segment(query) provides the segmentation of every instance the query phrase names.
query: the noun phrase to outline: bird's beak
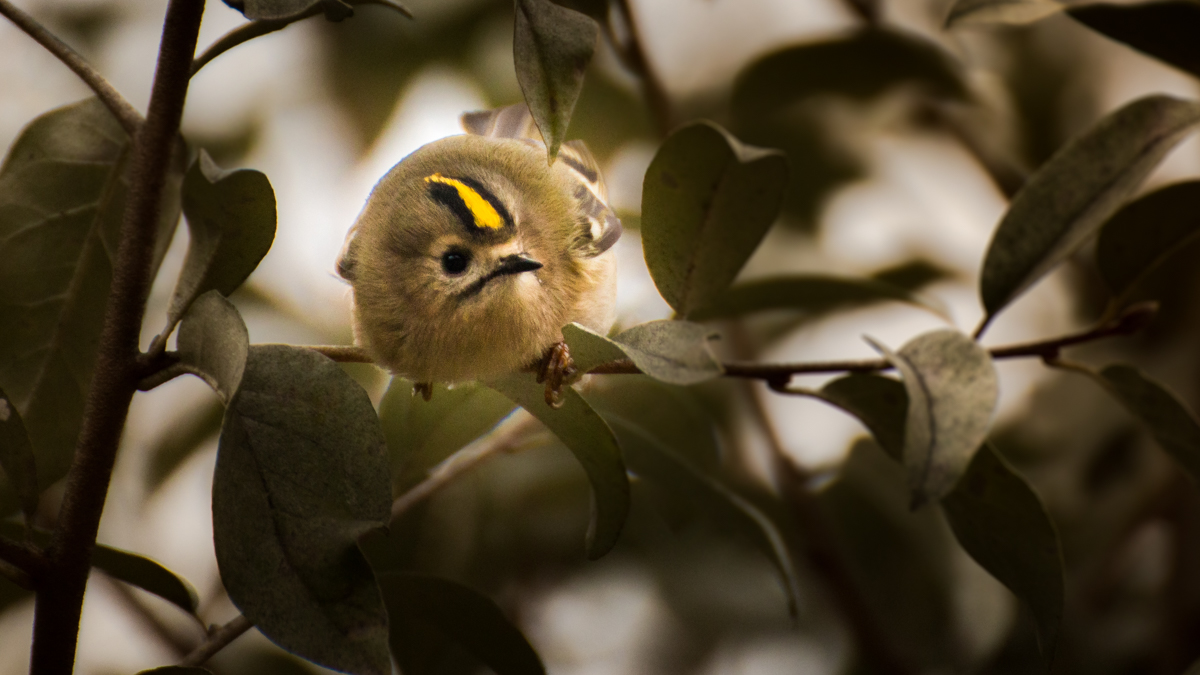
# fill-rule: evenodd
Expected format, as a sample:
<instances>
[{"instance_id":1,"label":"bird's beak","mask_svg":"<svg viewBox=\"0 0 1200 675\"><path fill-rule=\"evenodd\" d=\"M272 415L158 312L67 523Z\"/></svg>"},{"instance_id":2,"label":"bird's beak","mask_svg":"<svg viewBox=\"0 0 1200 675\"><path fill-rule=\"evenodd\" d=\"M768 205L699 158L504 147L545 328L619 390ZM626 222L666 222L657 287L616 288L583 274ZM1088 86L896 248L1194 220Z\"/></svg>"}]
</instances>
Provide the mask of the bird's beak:
<instances>
[{"instance_id":1,"label":"bird's beak","mask_svg":"<svg viewBox=\"0 0 1200 675\"><path fill-rule=\"evenodd\" d=\"M531 258L524 254L513 254L500 259L499 265L495 268L490 276L496 276L521 273L541 269L544 265L538 261Z\"/></svg>"}]
</instances>

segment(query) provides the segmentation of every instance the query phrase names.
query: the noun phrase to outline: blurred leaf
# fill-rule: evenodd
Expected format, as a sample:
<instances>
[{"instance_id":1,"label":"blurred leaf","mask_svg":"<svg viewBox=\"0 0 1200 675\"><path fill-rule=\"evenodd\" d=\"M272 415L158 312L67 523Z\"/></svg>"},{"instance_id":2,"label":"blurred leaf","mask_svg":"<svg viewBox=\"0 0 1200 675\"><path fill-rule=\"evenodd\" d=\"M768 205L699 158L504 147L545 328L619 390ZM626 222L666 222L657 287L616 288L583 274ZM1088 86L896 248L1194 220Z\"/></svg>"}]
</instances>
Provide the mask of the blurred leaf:
<instances>
[{"instance_id":1,"label":"blurred leaf","mask_svg":"<svg viewBox=\"0 0 1200 675\"><path fill-rule=\"evenodd\" d=\"M391 501L385 438L367 394L332 361L310 350L280 345L251 347L238 391L230 402L220 440L212 497L214 541L221 577L232 601L267 637L289 651L324 666L357 674L390 674L385 610L374 577L355 541L365 533L388 524Z\"/></svg>"},{"instance_id":2,"label":"blurred leaf","mask_svg":"<svg viewBox=\"0 0 1200 675\"><path fill-rule=\"evenodd\" d=\"M592 487L592 512L586 539L587 557L594 560L603 557L615 544L629 511L629 484L619 447L612 431L605 422L573 388L564 386L562 407L555 409L545 403L543 385L536 383L532 373L515 373L486 383L523 408L548 427L571 451L582 466Z\"/></svg>"},{"instance_id":3,"label":"blurred leaf","mask_svg":"<svg viewBox=\"0 0 1200 675\"><path fill-rule=\"evenodd\" d=\"M1057 531L1040 499L1027 482L1006 463L993 448L985 444L977 452L959 483L942 501L943 510L958 541L974 560L1011 590L1030 610L1036 622L1039 648L1048 665L1053 659L1063 617L1064 593L1063 557Z\"/></svg>"},{"instance_id":4,"label":"blurred leaf","mask_svg":"<svg viewBox=\"0 0 1200 675\"><path fill-rule=\"evenodd\" d=\"M1195 39L1200 29L1200 5L1191 0L1168 0L1157 2L1148 2L1124 6L1104 3L1092 3L1075 6L1066 11L1071 17L1092 29L1110 38L1200 78L1200 43Z\"/></svg>"},{"instance_id":5,"label":"blurred leaf","mask_svg":"<svg viewBox=\"0 0 1200 675\"><path fill-rule=\"evenodd\" d=\"M709 474L718 474L721 466L721 454L716 434L714 412L705 405L695 389L670 385L643 375L628 375L617 377L598 378L586 388L587 400L606 420L617 419L640 428L692 465Z\"/></svg>"},{"instance_id":6,"label":"blurred leaf","mask_svg":"<svg viewBox=\"0 0 1200 675\"><path fill-rule=\"evenodd\" d=\"M904 456L905 426L907 417L908 401L905 385L891 378L872 374L852 374L830 381L815 396L841 409L857 418L871 433L882 449L895 460L902 463Z\"/></svg>"},{"instance_id":7,"label":"blurred leaf","mask_svg":"<svg viewBox=\"0 0 1200 675\"><path fill-rule=\"evenodd\" d=\"M215 440L220 430L225 406L216 399L209 399L183 411L173 421L173 425L157 438L148 442L146 451L145 482L147 496L153 493L208 440Z\"/></svg>"},{"instance_id":8,"label":"blurred leaf","mask_svg":"<svg viewBox=\"0 0 1200 675\"><path fill-rule=\"evenodd\" d=\"M151 669L139 671L138 675L212 675L211 671L204 668L187 666L170 665Z\"/></svg>"},{"instance_id":9,"label":"blurred leaf","mask_svg":"<svg viewBox=\"0 0 1200 675\"><path fill-rule=\"evenodd\" d=\"M968 26L992 24L1024 25L1038 21L1053 14L1063 11L1067 7L1056 0L958 0L951 8L945 24L946 29Z\"/></svg>"},{"instance_id":10,"label":"blurred leaf","mask_svg":"<svg viewBox=\"0 0 1200 675\"><path fill-rule=\"evenodd\" d=\"M593 55L600 28L594 20L584 14L556 5L548 0L515 0L516 14L514 32L514 60L517 78L527 104L546 144L549 161L553 162L565 137L575 105L580 93L585 73Z\"/></svg>"},{"instance_id":11,"label":"blurred leaf","mask_svg":"<svg viewBox=\"0 0 1200 675\"><path fill-rule=\"evenodd\" d=\"M1127 295L1134 285L1169 257L1193 241L1200 232L1200 181L1189 181L1168 186L1146 195L1124 206L1102 226L1096 248L1097 265L1101 274L1112 293L1119 298Z\"/></svg>"},{"instance_id":12,"label":"blurred leaf","mask_svg":"<svg viewBox=\"0 0 1200 675\"><path fill-rule=\"evenodd\" d=\"M678 385L694 384L720 376L724 370L712 353L709 342L717 337L716 333L708 327L684 321L658 320L637 325L617 335L614 340L642 372L660 381Z\"/></svg>"},{"instance_id":13,"label":"blurred leaf","mask_svg":"<svg viewBox=\"0 0 1200 675\"><path fill-rule=\"evenodd\" d=\"M935 282L955 278L955 273L941 266L923 259L918 258L913 260L873 272L870 278L877 281L912 292Z\"/></svg>"},{"instance_id":14,"label":"blurred leaf","mask_svg":"<svg viewBox=\"0 0 1200 675\"><path fill-rule=\"evenodd\" d=\"M542 675L546 672L539 657L520 630L508 620L498 605L488 597L469 587L449 580L431 576L399 572L384 572L379 575L379 584L388 609L392 652L405 675L421 675L432 671L424 666L429 658L425 653L429 645L422 634L430 630L436 631L475 657L498 675Z\"/></svg>"},{"instance_id":15,"label":"blurred leaf","mask_svg":"<svg viewBox=\"0 0 1200 675\"><path fill-rule=\"evenodd\" d=\"M1118 364L1105 367L1099 374L1102 384L1151 432L1157 443L1185 469L1194 481L1200 483L1200 429L1194 416L1175 394L1131 365Z\"/></svg>"},{"instance_id":16,"label":"blurred leaf","mask_svg":"<svg viewBox=\"0 0 1200 675\"><path fill-rule=\"evenodd\" d=\"M695 320L735 317L754 312L785 309L798 311L813 315L883 301L896 301L911 304L944 315L944 308L936 307L932 301L906 289L873 279L812 275L796 275L761 279L731 287L708 304L689 315Z\"/></svg>"},{"instance_id":17,"label":"blurred leaf","mask_svg":"<svg viewBox=\"0 0 1200 675\"><path fill-rule=\"evenodd\" d=\"M227 405L239 387L247 361L249 346L247 329L237 309L217 291L213 290L206 293L191 304L183 320L177 339L177 351L181 362L191 368L215 390Z\"/></svg>"},{"instance_id":18,"label":"blurred leaf","mask_svg":"<svg viewBox=\"0 0 1200 675\"><path fill-rule=\"evenodd\" d=\"M730 285L777 216L787 178L787 161L780 152L744 145L719 126L709 122L695 122L676 131L661 145L645 174L642 205L642 235L646 261L658 290L679 315L686 316L710 303Z\"/></svg>"},{"instance_id":19,"label":"blurred leaf","mask_svg":"<svg viewBox=\"0 0 1200 675\"><path fill-rule=\"evenodd\" d=\"M227 297L242 283L257 266L272 244L276 227L276 207L274 193L265 174L251 169L224 171L215 164L205 151L201 150L196 161L188 171L183 184L183 208L190 232L190 244L168 311L168 321L173 326L196 297L212 288Z\"/></svg>"},{"instance_id":20,"label":"blurred leaf","mask_svg":"<svg viewBox=\"0 0 1200 675\"><path fill-rule=\"evenodd\" d=\"M292 21L311 16L319 10L324 12L329 21L340 21L353 15L353 7L343 0L224 0L226 5L239 11L248 19L257 20Z\"/></svg>"},{"instance_id":21,"label":"blurred leaf","mask_svg":"<svg viewBox=\"0 0 1200 675\"><path fill-rule=\"evenodd\" d=\"M450 455L491 429L514 409L512 402L492 389L478 384L456 384L452 389L442 384L434 384L432 398L428 401L412 393L413 382L394 376L379 408L379 416L391 456L395 480L393 487L397 494L401 494L425 478L429 470Z\"/></svg>"},{"instance_id":22,"label":"blurred leaf","mask_svg":"<svg viewBox=\"0 0 1200 675\"><path fill-rule=\"evenodd\" d=\"M27 523L32 524L38 508L39 496L36 461L27 431L19 413L2 389L0 389L0 469L9 486L16 494Z\"/></svg>"},{"instance_id":23,"label":"blurred leaf","mask_svg":"<svg viewBox=\"0 0 1200 675\"><path fill-rule=\"evenodd\" d=\"M995 232L984 262L981 280L981 295L987 314L978 333L1013 299L1072 254L1131 195L1165 155L1200 121L1200 104L1159 95L1139 99L1104 118L1083 135L1064 146L1031 176L1015 197Z\"/></svg>"},{"instance_id":24,"label":"blurred leaf","mask_svg":"<svg viewBox=\"0 0 1200 675\"><path fill-rule=\"evenodd\" d=\"M127 189L128 137L106 108L94 98L43 114L28 125L11 148L0 173L0 382L24 421L37 461L37 478L42 489L64 477L70 464L82 420L84 403L91 381L112 275L112 257L117 251ZM168 173L156 242L155 271L178 221L183 151L179 151ZM6 493L0 506L5 511L16 507L16 497Z\"/></svg>"},{"instance_id":25,"label":"blurred leaf","mask_svg":"<svg viewBox=\"0 0 1200 675\"><path fill-rule=\"evenodd\" d=\"M901 373L908 400L903 455L912 496L911 508L916 508L931 500L937 500L948 494L966 470L974 453L986 437L998 397L996 374L989 353L970 338L955 330L938 330L915 337L896 353L867 337L868 342L885 356Z\"/></svg>"}]
</instances>

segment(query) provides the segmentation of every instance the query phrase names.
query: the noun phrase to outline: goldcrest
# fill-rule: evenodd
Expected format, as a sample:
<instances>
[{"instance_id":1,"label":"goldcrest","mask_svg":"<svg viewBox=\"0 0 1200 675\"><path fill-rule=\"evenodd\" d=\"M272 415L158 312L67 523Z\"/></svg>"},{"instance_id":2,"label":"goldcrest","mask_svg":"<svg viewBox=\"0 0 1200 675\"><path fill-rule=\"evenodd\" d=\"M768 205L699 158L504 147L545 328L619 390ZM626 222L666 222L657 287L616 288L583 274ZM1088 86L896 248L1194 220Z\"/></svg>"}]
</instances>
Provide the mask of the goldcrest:
<instances>
[{"instance_id":1,"label":"goldcrest","mask_svg":"<svg viewBox=\"0 0 1200 675\"><path fill-rule=\"evenodd\" d=\"M430 384L478 380L535 366L547 380L547 401L570 373L571 366L560 329L574 321L604 335L614 321L616 271L614 246L621 233L621 224L606 202L605 189L594 158L581 141L565 142L554 164L548 164L546 150L524 104L463 116L467 133L428 143L400 161L377 183L346 240L337 270L352 285L355 340L381 365L414 383L428 396Z\"/></svg>"}]
</instances>

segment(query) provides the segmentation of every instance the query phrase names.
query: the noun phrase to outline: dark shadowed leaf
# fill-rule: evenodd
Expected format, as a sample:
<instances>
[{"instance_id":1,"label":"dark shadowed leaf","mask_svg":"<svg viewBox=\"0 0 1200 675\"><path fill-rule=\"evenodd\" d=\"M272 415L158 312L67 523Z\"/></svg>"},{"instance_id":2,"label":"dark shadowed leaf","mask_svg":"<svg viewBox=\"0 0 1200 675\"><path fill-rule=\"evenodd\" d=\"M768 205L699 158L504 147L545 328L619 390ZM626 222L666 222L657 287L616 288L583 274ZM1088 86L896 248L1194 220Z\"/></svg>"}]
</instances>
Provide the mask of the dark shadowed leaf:
<instances>
[{"instance_id":1,"label":"dark shadowed leaf","mask_svg":"<svg viewBox=\"0 0 1200 675\"><path fill-rule=\"evenodd\" d=\"M777 151L744 145L714 123L700 122L678 129L664 142L646 172L642 200L642 234L646 261L659 292L680 315L686 316L708 304L727 289L777 217L787 179L787 159Z\"/></svg>"},{"instance_id":2,"label":"dark shadowed leaf","mask_svg":"<svg viewBox=\"0 0 1200 675\"><path fill-rule=\"evenodd\" d=\"M1146 195L1124 206L1104 224L1098 239L1096 253L1098 268L1110 290L1119 298L1126 295L1134 285L1171 255L1195 240L1200 231L1200 181L1191 181L1168 186Z\"/></svg>"},{"instance_id":3,"label":"dark shadowed leaf","mask_svg":"<svg viewBox=\"0 0 1200 675\"><path fill-rule=\"evenodd\" d=\"M1123 6L1114 4L1100 3L1081 4L1066 11L1070 16L1092 29L1195 76L1200 77L1200 44L1196 39L1200 26L1200 5L1191 0L1170 0L1163 2L1147 2Z\"/></svg>"},{"instance_id":4,"label":"dark shadowed leaf","mask_svg":"<svg viewBox=\"0 0 1200 675\"><path fill-rule=\"evenodd\" d=\"M672 384L683 385L695 384L722 375L723 369L712 353L709 342L718 336L709 327L683 321L658 320L636 325L613 338L642 372L658 380Z\"/></svg>"},{"instance_id":5,"label":"dark shadowed leaf","mask_svg":"<svg viewBox=\"0 0 1200 675\"><path fill-rule=\"evenodd\" d=\"M1055 0L958 0L951 8L945 24L945 28L992 24L1022 25L1032 23L1064 10L1066 6Z\"/></svg>"},{"instance_id":6,"label":"dark shadowed leaf","mask_svg":"<svg viewBox=\"0 0 1200 675\"><path fill-rule=\"evenodd\" d=\"M227 297L249 276L270 248L276 230L276 206L274 193L266 176L250 168L223 172L202 149L184 179L182 203L190 235L189 248L168 310L168 321L172 324L180 318L196 297L211 289Z\"/></svg>"},{"instance_id":7,"label":"dark shadowed leaf","mask_svg":"<svg viewBox=\"0 0 1200 675\"><path fill-rule=\"evenodd\" d=\"M204 668L199 667L171 665L140 671L137 675L212 675L210 671Z\"/></svg>"},{"instance_id":8,"label":"dark shadowed leaf","mask_svg":"<svg viewBox=\"0 0 1200 675\"><path fill-rule=\"evenodd\" d=\"M600 558L614 546L628 514L630 489L620 450L612 431L605 422L572 387L563 387L563 405L555 410L544 401L544 386L536 382L532 373L516 373L486 383L526 410L545 425L570 449L582 466L592 487L592 513L586 538L587 554L590 559Z\"/></svg>"},{"instance_id":9,"label":"dark shadowed leaf","mask_svg":"<svg viewBox=\"0 0 1200 675\"><path fill-rule=\"evenodd\" d=\"M791 310L813 315L884 301L904 302L944 315L946 311L931 300L904 288L876 279L840 277L820 275L798 275L761 279L734 286L715 298L711 303L691 313L688 317L698 320L735 317L750 313L773 310Z\"/></svg>"},{"instance_id":10,"label":"dark shadowed leaf","mask_svg":"<svg viewBox=\"0 0 1200 675\"><path fill-rule=\"evenodd\" d=\"M459 649L466 651L499 675L544 675L545 669L539 657L520 630L511 623L493 600L469 587L446 579L421 574L398 572L384 572L379 575L379 584L388 610L392 651L403 672L415 675L430 671L422 668L426 661L429 642L424 635L427 631L436 631Z\"/></svg>"},{"instance_id":11,"label":"dark shadowed leaf","mask_svg":"<svg viewBox=\"0 0 1200 675\"><path fill-rule=\"evenodd\" d=\"M903 462L904 445L908 400L904 384L892 378L870 374L851 374L830 382L814 395L856 417L866 426L882 449L896 461Z\"/></svg>"},{"instance_id":12,"label":"dark shadowed leaf","mask_svg":"<svg viewBox=\"0 0 1200 675\"><path fill-rule=\"evenodd\" d=\"M912 498L912 508L945 497L966 470L973 455L986 436L998 397L996 374L989 353L968 337L954 330L938 330L918 336L895 352L867 338L901 373L908 400L903 452Z\"/></svg>"},{"instance_id":13,"label":"dark shadowed leaf","mask_svg":"<svg viewBox=\"0 0 1200 675\"><path fill-rule=\"evenodd\" d=\"M208 292L192 303L183 320L177 340L178 353L182 363L207 382L227 404L234 395L241 381L249 350L248 331L237 309L218 292L214 290Z\"/></svg>"},{"instance_id":14,"label":"dark shadowed leaf","mask_svg":"<svg viewBox=\"0 0 1200 675\"><path fill-rule=\"evenodd\" d=\"M616 361L624 360L628 357L622 346L605 337L600 335L581 325L573 323L563 327L563 337L569 348L573 361L580 372L585 373L599 365Z\"/></svg>"},{"instance_id":15,"label":"dark shadowed leaf","mask_svg":"<svg viewBox=\"0 0 1200 675\"><path fill-rule=\"evenodd\" d=\"M20 414L1 388L0 390L0 470L10 489L16 496L27 523L32 524L37 510L39 499L36 462L32 446Z\"/></svg>"},{"instance_id":16,"label":"dark shadowed leaf","mask_svg":"<svg viewBox=\"0 0 1200 675\"><path fill-rule=\"evenodd\" d=\"M81 424L85 397L91 381L107 301L127 189L128 137L104 106L93 98L43 114L28 126L12 146L0 172L0 382L23 419L35 453L39 484L42 489L63 477L70 463ZM179 219L179 185L182 178L184 153L180 150L168 173L158 230L155 269ZM12 494L0 497L6 510L17 506Z\"/></svg>"},{"instance_id":17,"label":"dark shadowed leaf","mask_svg":"<svg viewBox=\"0 0 1200 675\"><path fill-rule=\"evenodd\" d=\"M1159 445L1179 463L1196 482L1200 483L1200 429L1194 416L1180 400L1168 389L1132 366L1119 364L1106 367L1100 373L1101 381L1116 397L1151 433Z\"/></svg>"},{"instance_id":18,"label":"dark shadowed leaf","mask_svg":"<svg viewBox=\"0 0 1200 675\"><path fill-rule=\"evenodd\" d=\"M388 524L391 500L386 442L368 395L333 361L307 349L275 345L251 347L240 385L228 408L220 439L212 498L214 541L221 577L232 601L261 632L288 651L330 668L357 674L390 674L386 615L375 579L355 541L365 533Z\"/></svg>"},{"instance_id":19,"label":"dark shadowed leaf","mask_svg":"<svg viewBox=\"0 0 1200 675\"><path fill-rule=\"evenodd\" d=\"M1030 610L1036 624L1040 650L1048 664L1053 658L1063 615L1064 591L1063 560L1057 531L1037 494L991 447L985 444L976 453L966 473L955 488L942 501L943 510L958 542L978 563L1013 592Z\"/></svg>"},{"instance_id":20,"label":"dark shadowed leaf","mask_svg":"<svg viewBox=\"0 0 1200 675\"><path fill-rule=\"evenodd\" d=\"M549 159L552 163L565 137L574 108L582 87L585 72L593 54L600 29L595 21L586 15L545 0L516 0L513 46L517 79L527 104L546 144Z\"/></svg>"},{"instance_id":21,"label":"dark shadowed leaf","mask_svg":"<svg viewBox=\"0 0 1200 675\"><path fill-rule=\"evenodd\" d=\"M1009 302L1059 264L1093 234L1136 189L1169 150L1175 146L1200 119L1200 104L1159 95L1139 99L1112 113L1081 136L1068 143L1033 174L1015 197L997 228L985 258L981 279L981 296L987 313L981 331Z\"/></svg>"},{"instance_id":22,"label":"dark shadowed leaf","mask_svg":"<svg viewBox=\"0 0 1200 675\"><path fill-rule=\"evenodd\" d=\"M248 19L257 20L294 21L323 11L330 21L340 21L353 15L353 6L343 0L225 0L225 4L243 13Z\"/></svg>"}]
</instances>

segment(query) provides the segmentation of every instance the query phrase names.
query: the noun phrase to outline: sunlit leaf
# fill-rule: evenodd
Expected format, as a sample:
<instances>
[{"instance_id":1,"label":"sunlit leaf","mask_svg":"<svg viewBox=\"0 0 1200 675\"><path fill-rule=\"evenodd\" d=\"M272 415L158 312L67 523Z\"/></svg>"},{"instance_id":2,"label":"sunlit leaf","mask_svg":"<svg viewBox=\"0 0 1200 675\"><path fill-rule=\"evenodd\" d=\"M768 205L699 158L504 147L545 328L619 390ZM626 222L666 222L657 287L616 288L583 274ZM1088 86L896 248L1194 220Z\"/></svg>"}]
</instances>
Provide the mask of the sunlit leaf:
<instances>
[{"instance_id":1,"label":"sunlit leaf","mask_svg":"<svg viewBox=\"0 0 1200 675\"><path fill-rule=\"evenodd\" d=\"M172 324L179 319L196 297L211 289L227 297L248 277L268 251L273 241L276 225L276 207L274 193L265 175L250 168L223 172L203 150L186 175L183 185L183 208L190 234L190 244L168 311L168 319Z\"/></svg>"},{"instance_id":2,"label":"sunlit leaf","mask_svg":"<svg viewBox=\"0 0 1200 675\"><path fill-rule=\"evenodd\" d=\"M660 320L634 326L613 338L643 373L664 382L681 385L695 384L722 375L723 369L713 354L709 342L717 336L710 328L689 322Z\"/></svg>"},{"instance_id":3,"label":"sunlit leaf","mask_svg":"<svg viewBox=\"0 0 1200 675\"><path fill-rule=\"evenodd\" d=\"M1096 253L1098 268L1110 290L1118 297L1125 296L1133 286L1170 256L1195 241L1200 231L1200 181L1189 181L1168 186L1146 195L1124 206L1104 224L1098 239Z\"/></svg>"},{"instance_id":4,"label":"sunlit leaf","mask_svg":"<svg viewBox=\"0 0 1200 675\"><path fill-rule=\"evenodd\" d=\"M241 381L249 349L248 331L237 309L218 292L214 290L208 292L192 303L181 325L177 341L177 350L180 360L206 381L221 397L226 405L234 395Z\"/></svg>"},{"instance_id":5,"label":"sunlit leaf","mask_svg":"<svg viewBox=\"0 0 1200 675\"><path fill-rule=\"evenodd\" d=\"M550 162L554 160L565 137L574 108L582 87L585 72L594 52L599 32L598 24L586 15L545 0L516 0L513 46L517 79L531 113L546 144Z\"/></svg>"},{"instance_id":6,"label":"sunlit leaf","mask_svg":"<svg viewBox=\"0 0 1200 675\"><path fill-rule=\"evenodd\" d=\"M820 398L854 416L866 426L882 449L896 461L903 462L904 447L908 400L904 384L894 379L874 374L852 374L831 381L815 394Z\"/></svg>"},{"instance_id":7,"label":"sunlit leaf","mask_svg":"<svg viewBox=\"0 0 1200 675\"><path fill-rule=\"evenodd\" d=\"M545 670L538 655L518 628L511 623L493 600L469 587L443 578L404 572L384 572L379 575L379 584L388 610L392 652L403 672L415 675L432 671L427 666L429 641L425 635L426 631L435 631L458 648L469 653L499 675L543 675Z\"/></svg>"},{"instance_id":8,"label":"sunlit leaf","mask_svg":"<svg viewBox=\"0 0 1200 675\"><path fill-rule=\"evenodd\" d=\"M1106 367L1100 373L1101 380L1116 397L1151 433L1159 445L1179 463L1195 481L1200 482L1200 427L1191 411L1168 389L1132 366L1118 364Z\"/></svg>"},{"instance_id":9,"label":"sunlit leaf","mask_svg":"<svg viewBox=\"0 0 1200 675\"><path fill-rule=\"evenodd\" d=\"M980 565L1011 590L1030 610L1036 624L1040 650L1047 663L1053 660L1063 616L1064 592L1063 557L1056 529L1040 499L1026 481L1017 473L987 444L977 451L960 483L941 501L943 510L959 543Z\"/></svg>"},{"instance_id":10,"label":"sunlit leaf","mask_svg":"<svg viewBox=\"0 0 1200 675\"><path fill-rule=\"evenodd\" d=\"M787 179L787 161L780 152L744 145L714 123L700 121L676 130L662 145L645 174L642 207L642 235L646 261L658 290L676 312L685 317L708 304L727 289L777 217Z\"/></svg>"},{"instance_id":11,"label":"sunlit leaf","mask_svg":"<svg viewBox=\"0 0 1200 675\"><path fill-rule=\"evenodd\" d=\"M1 477L7 480L8 486L16 495L27 523L32 523L38 507L39 495L36 460L25 426L17 409L9 400L4 391L0 388L0 465Z\"/></svg>"},{"instance_id":12,"label":"sunlit leaf","mask_svg":"<svg viewBox=\"0 0 1200 675\"><path fill-rule=\"evenodd\" d=\"M129 142L124 130L98 100L90 99L44 114L28 125L12 146L0 172L0 382L23 419L35 452L39 485L42 489L65 476L74 452L101 333L125 205ZM179 220L179 191L184 153L180 149L168 172L158 229L155 270ZM7 494L5 509L16 507L16 498Z\"/></svg>"},{"instance_id":13,"label":"sunlit leaf","mask_svg":"<svg viewBox=\"0 0 1200 675\"><path fill-rule=\"evenodd\" d=\"M945 24L946 28L992 24L1022 25L1032 23L1064 10L1066 6L1056 0L958 0L951 8Z\"/></svg>"},{"instance_id":14,"label":"sunlit leaf","mask_svg":"<svg viewBox=\"0 0 1200 675\"><path fill-rule=\"evenodd\" d=\"M973 455L987 434L998 397L996 374L989 353L965 335L953 330L938 330L915 337L896 352L868 339L901 373L908 399L903 454L912 495L912 509L945 496L964 473Z\"/></svg>"},{"instance_id":15,"label":"sunlit leaf","mask_svg":"<svg viewBox=\"0 0 1200 675\"><path fill-rule=\"evenodd\" d=\"M605 422L572 387L564 387L562 407L555 409L546 404L543 385L536 383L531 373L515 373L486 383L526 410L545 425L570 449L582 466L592 487L592 512L586 539L588 558L595 559L603 557L615 544L629 511L629 484L620 450L612 431Z\"/></svg>"},{"instance_id":16,"label":"sunlit leaf","mask_svg":"<svg viewBox=\"0 0 1200 675\"><path fill-rule=\"evenodd\" d=\"M1068 257L1127 199L1166 154L1200 121L1200 104L1158 95L1139 99L1104 118L1083 135L1065 145L1029 178L1024 187L1018 192L996 230L985 259L981 279L981 295L987 314L981 330L1013 299Z\"/></svg>"},{"instance_id":17,"label":"sunlit leaf","mask_svg":"<svg viewBox=\"0 0 1200 675\"><path fill-rule=\"evenodd\" d=\"M365 675L390 674L385 610L374 577L355 541L360 535L388 524L391 502L386 442L368 395L331 360L307 349L277 345L251 347L239 388L228 407L220 441L212 497L214 541L221 577L232 601L261 632L286 650L329 668Z\"/></svg>"},{"instance_id":18,"label":"sunlit leaf","mask_svg":"<svg viewBox=\"0 0 1200 675\"><path fill-rule=\"evenodd\" d=\"M935 305L933 301L907 289L874 279L842 277L822 275L795 275L760 279L733 286L717 297L709 304L691 313L690 318L697 320L734 317L756 312L775 310L790 310L812 315L879 302L890 301L902 302L943 314L945 310Z\"/></svg>"},{"instance_id":19,"label":"sunlit leaf","mask_svg":"<svg viewBox=\"0 0 1200 675\"><path fill-rule=\"evenodd\" d=\"M1078 5L1066 11L1072 17L1097 32L1200 78L1200 46L1195 38L1200 28L1200 5L1191 0L1169 0L1123 5L1104 3L1090 3Z\"/></svg>"}]
</instances>

